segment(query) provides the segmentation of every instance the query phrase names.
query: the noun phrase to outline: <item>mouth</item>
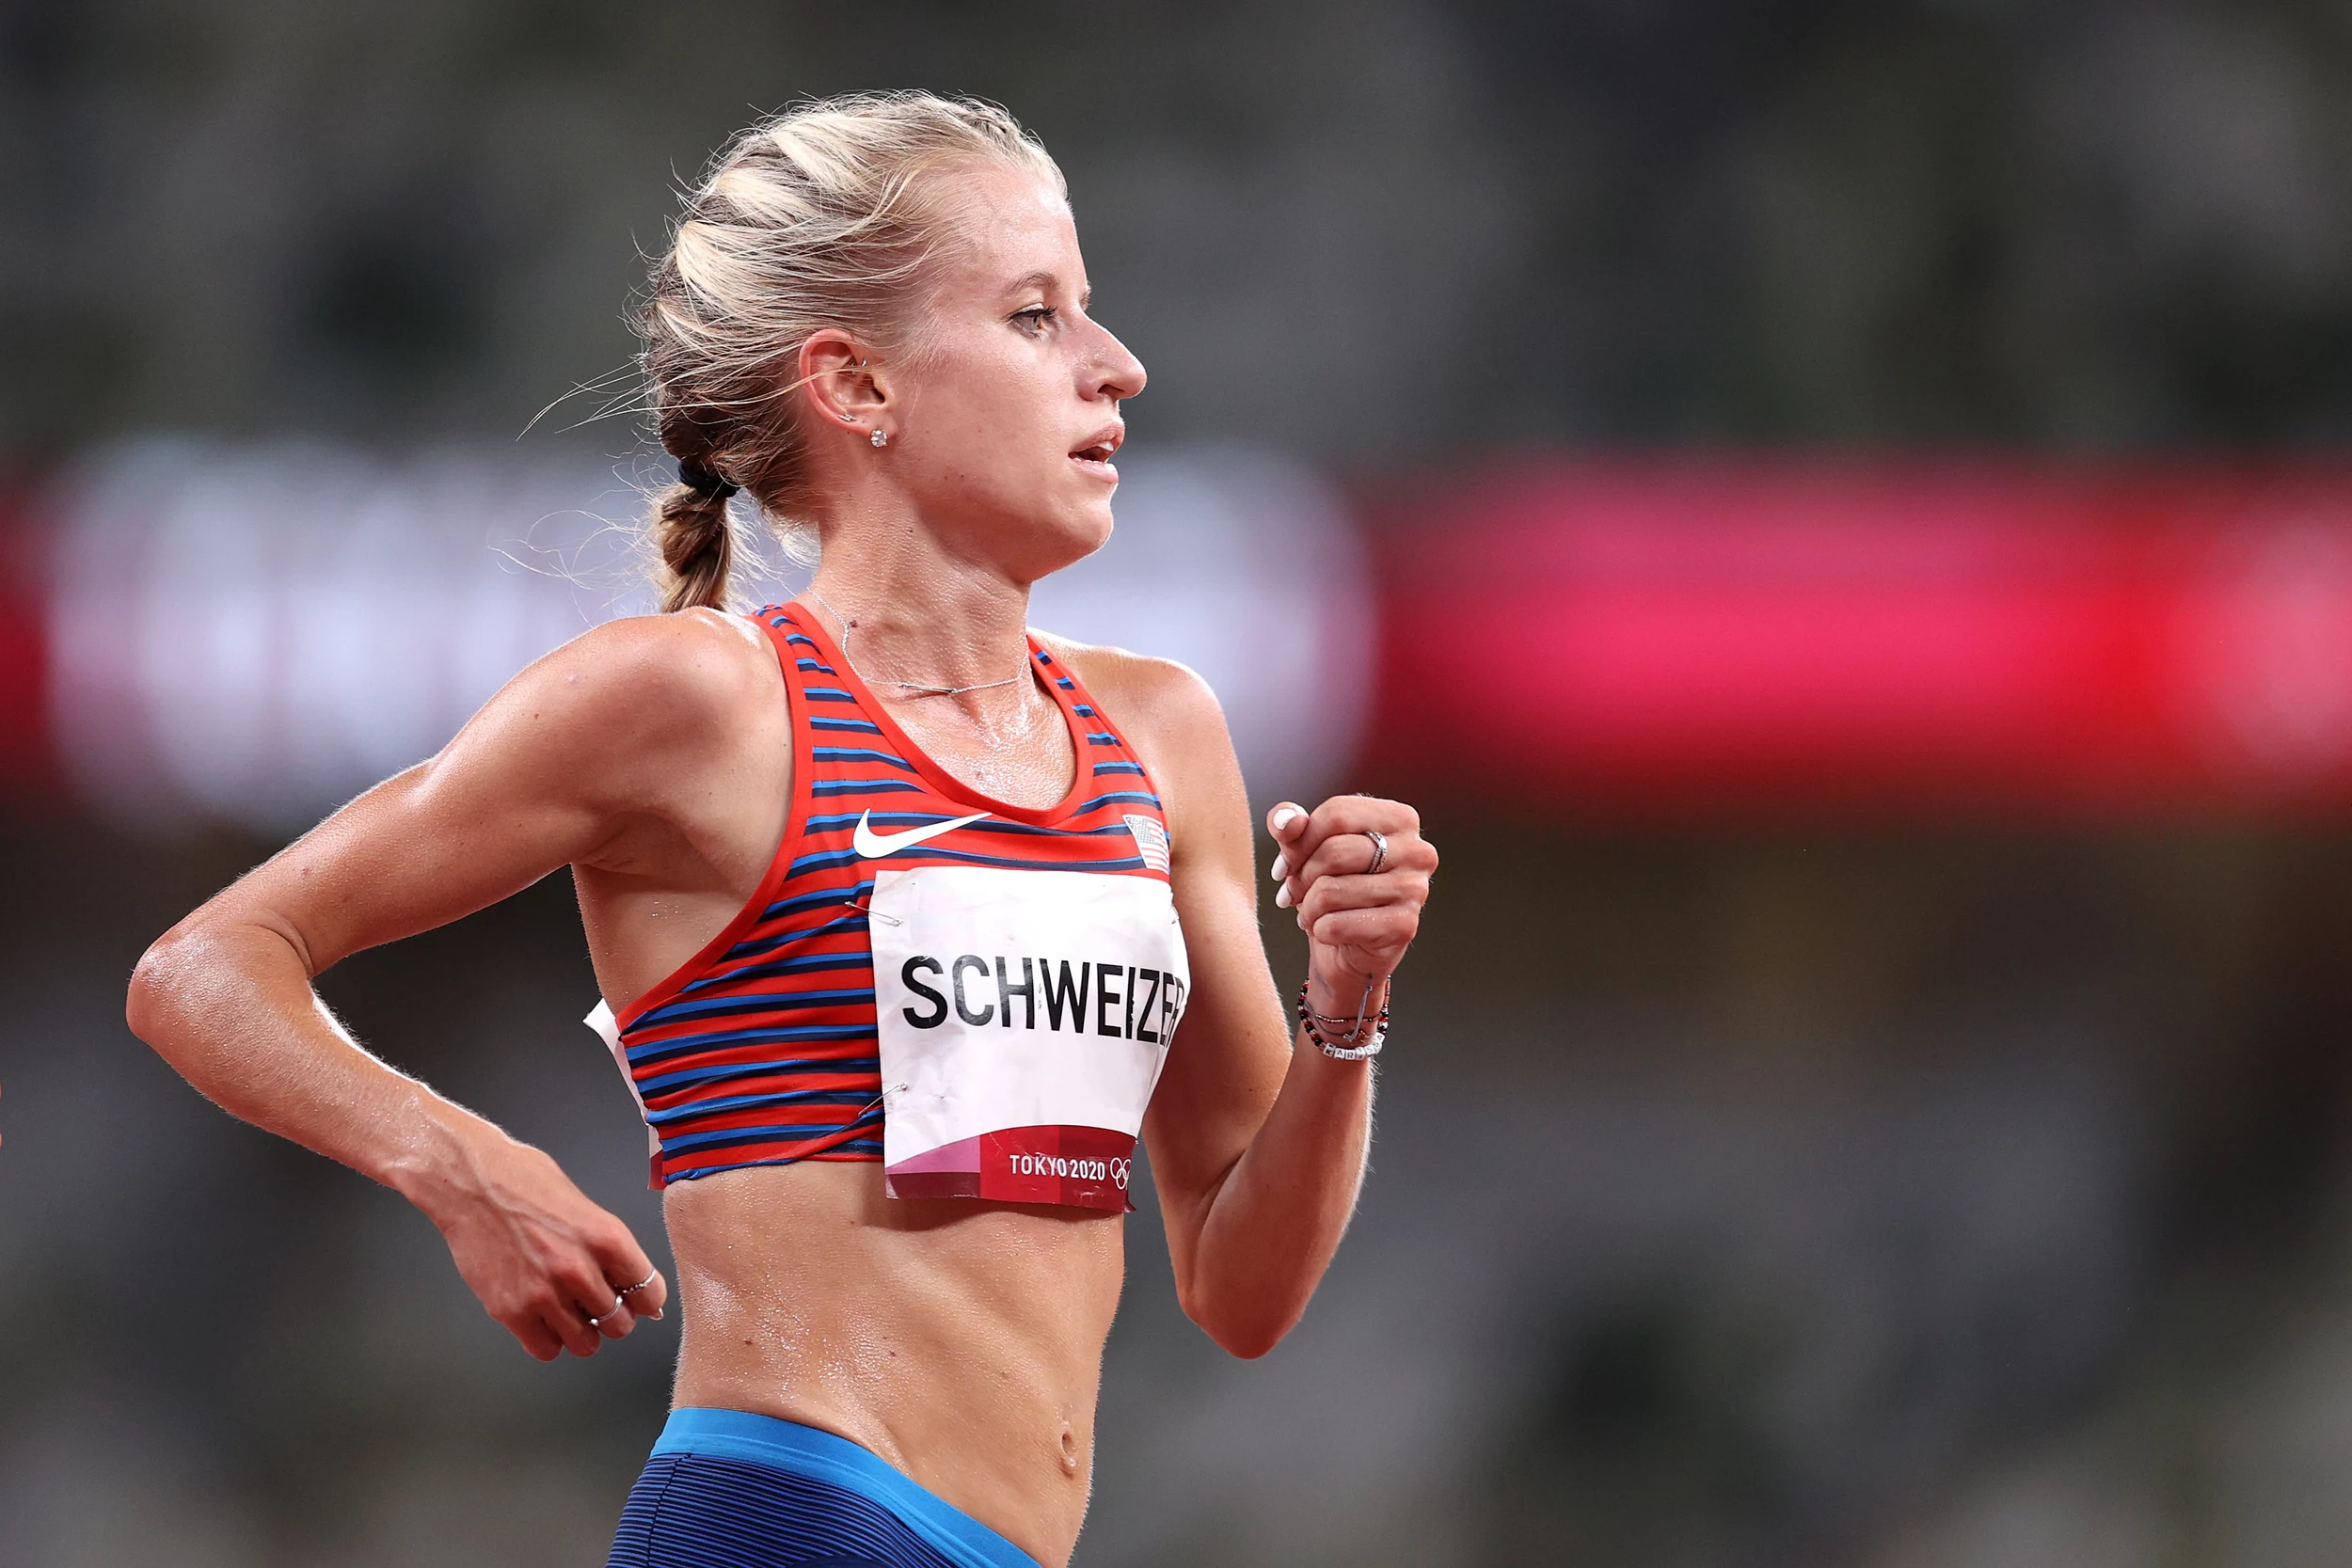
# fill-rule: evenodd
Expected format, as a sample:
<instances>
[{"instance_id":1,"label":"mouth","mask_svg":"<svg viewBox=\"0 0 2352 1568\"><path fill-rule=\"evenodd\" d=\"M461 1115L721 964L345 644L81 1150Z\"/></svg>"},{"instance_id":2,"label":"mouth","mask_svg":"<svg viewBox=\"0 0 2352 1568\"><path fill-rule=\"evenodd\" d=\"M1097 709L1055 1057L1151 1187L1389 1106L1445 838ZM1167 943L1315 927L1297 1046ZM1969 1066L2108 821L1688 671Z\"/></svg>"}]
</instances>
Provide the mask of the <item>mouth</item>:
<instances>
[{"instance_id":1,"label":"mouth","mask_svg":"<svg viewBox=\"0 0 2352 1568\"><path fill-rule=\"evenodd\" d=\"M1124 424L1116 424L1097 433L1082 445L1071 451L1069 458L1078 468L1093 477L1116 483L1119 476L1111 459L1124 441Z\"/></svg>"}]
</instances>

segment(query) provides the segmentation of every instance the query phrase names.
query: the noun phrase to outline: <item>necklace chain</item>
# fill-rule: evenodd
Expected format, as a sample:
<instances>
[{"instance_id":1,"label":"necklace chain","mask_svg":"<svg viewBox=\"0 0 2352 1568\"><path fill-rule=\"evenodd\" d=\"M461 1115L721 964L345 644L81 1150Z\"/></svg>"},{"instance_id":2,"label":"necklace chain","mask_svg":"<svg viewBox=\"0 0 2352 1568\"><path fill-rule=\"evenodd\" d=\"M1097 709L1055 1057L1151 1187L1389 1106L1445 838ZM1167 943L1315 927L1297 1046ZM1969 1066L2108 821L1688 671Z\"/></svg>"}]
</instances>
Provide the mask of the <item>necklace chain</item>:
<instances>
[{"instance_id":1,"label":"necklace chain","mask_svg":"<svg viewBox=\"0 0 2352 1568\"><path fill-rule=\"evenodd\" d=\"M1025 665L1016 675L1000 680L961 687L926 684L887 677L867 676L857 669L849 653L850 637L858 624L855 620L843 614L811 586L808 593L840 623L843 628L839 647L844 661L850 664L851 671L869 685L885 685L920 694L932 695L955 695L1012 685L1029 674Z\"/></svg>"}]
</instances>

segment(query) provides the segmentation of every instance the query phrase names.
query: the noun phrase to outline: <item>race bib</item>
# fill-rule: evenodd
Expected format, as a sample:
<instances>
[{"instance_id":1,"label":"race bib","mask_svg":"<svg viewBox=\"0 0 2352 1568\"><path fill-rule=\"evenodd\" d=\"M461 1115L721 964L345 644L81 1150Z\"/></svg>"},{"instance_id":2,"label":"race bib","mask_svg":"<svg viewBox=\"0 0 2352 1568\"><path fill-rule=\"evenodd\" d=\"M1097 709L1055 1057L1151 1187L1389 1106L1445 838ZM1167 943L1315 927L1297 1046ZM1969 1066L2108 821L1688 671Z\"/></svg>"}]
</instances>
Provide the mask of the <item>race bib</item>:
<instances>
[{"instance_id":1,"label":"race bib","mask_svg":"<svg viewBox=\"0 0 2352 1568\"><path fill-rule=\"evenodd\" d=\"M1189 990L1186 954L1168 885L1154 879L1108 874L929 865L879 872L869 906L884 1117L885 1182L893 1197L963 1196L1126 1211L1135 1142Z\"/></svg>"}]
</instances>

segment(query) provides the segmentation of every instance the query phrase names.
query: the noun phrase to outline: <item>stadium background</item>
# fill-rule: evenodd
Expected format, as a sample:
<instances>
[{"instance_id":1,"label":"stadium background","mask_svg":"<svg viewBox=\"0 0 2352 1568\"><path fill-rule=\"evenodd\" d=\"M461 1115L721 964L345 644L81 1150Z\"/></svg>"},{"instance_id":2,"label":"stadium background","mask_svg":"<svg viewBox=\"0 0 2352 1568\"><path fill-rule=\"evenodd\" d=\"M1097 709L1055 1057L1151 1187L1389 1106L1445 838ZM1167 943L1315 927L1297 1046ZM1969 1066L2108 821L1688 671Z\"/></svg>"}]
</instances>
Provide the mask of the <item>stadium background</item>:
<instances>
[{"instance_id":1,"label":"stadium background","mask_svg":"<svg viewBox=\"0 0 2352 1568\"><path fill-rule=\"evenodd\" d=\"M1147 362L1115 545L1041 603L1040 622L1196 660L1223 687L1260 797L1345 785L1410 794L1447 856L1434 923L1405 974L1366 1207L1306 1324L1264 1363L1232 1364L1179 1318L1147 1217L1109 1359L1089 1564L2298 1568L2340 1560L2352 1496L2352 17L2325 4L1434 2L1063 5L14 3L0 10L0 1561L38 1568L594 1562L660 1414L671 1331L550 1368L515 1353L399 1199L206 1107L122 1030L120 986L147 940L340 798L427 752L523 658L634 600L625 526L653 466L627 417L592 418L630 347L621 315L679 180L751 114L807 93L900 84L994 96L1036 127L1068 170L1104 317ZM628 1096L578 1019L593 995L563 878L449 930L346 963L324 989L375 1048L534 1140L656 1242Z\"/></svg>"}]
</instances>

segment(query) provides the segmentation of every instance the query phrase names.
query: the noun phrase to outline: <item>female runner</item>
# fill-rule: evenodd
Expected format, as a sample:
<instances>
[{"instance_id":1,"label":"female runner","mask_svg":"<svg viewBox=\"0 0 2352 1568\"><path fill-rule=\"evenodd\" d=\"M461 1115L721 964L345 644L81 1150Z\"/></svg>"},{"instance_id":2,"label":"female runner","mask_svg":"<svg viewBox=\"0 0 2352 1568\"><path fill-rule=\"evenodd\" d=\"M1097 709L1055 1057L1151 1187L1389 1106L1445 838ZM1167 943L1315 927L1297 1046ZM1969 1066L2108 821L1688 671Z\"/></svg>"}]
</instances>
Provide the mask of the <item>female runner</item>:
<instances>
[{"instance_id":1,"label":"female runner","mask_svg":"<svg viewBox=\"0 0 2352 1568\"><path fill-rule=\"evenodd\" d=\"M1026 631L1029 585L1105 543L1123 401L1143 389L1143 367L1095 321L1061 176L1041 148L994 106L904 92L809 103L739 138L691 198L643 318L651 404L681 475L653 522L670 613L601 626L516 676L439 754L367 793L178 925L141 961L130 990L131 1026L218 1104L398 1189L434 1221L486 1309L539 1358L589 1354L665 1308L670 1288L632 1237L543 1154L369 1055L319 1003L310 980L347 955L452 921L570 865L615 1050L645 1108L686 1314L673 1416L624 1512L613 1564L1065 1564L1087 1506L1100 1357L1120 1290L1131 1149L1141 1132L1184 1310L1232 1354L1262 1355L1298 1320L1347 1223L1361 1174L1389 977L1414 935L1436 858L1407 806L1355 795L1270 813L1279 892L1312 944L1296 1037L1260 946L1244 788L1216 698L1182 666ZM822 542L810 594L748 618L729 613L728 499L739 488Z\"/></svg>"}]
</instances>

